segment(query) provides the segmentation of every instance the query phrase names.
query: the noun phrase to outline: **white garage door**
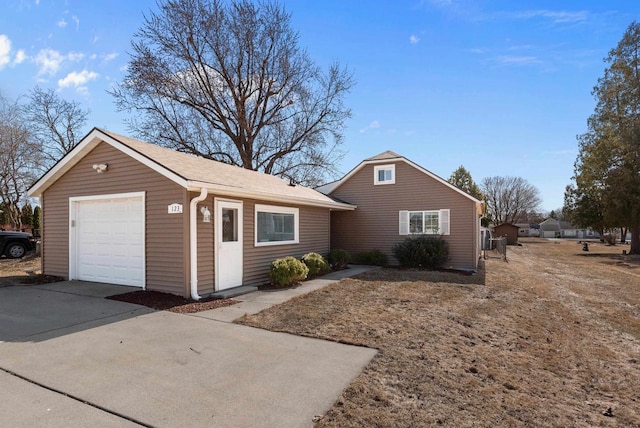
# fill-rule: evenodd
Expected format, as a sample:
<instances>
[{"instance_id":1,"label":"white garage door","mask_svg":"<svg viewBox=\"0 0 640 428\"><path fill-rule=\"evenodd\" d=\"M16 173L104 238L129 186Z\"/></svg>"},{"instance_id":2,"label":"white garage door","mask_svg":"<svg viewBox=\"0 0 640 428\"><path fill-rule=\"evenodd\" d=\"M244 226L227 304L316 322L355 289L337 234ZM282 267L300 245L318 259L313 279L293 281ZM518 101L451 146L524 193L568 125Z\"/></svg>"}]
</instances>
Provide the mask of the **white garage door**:
<instances>
[{"instance_id":1,"label":"white garage door","mask_svg":"<svg viewBox=\"0 0 640 428\"><path fill-rule=\"evenodd\" d=\"M144 204L142 195L132 197L114 197L106 199L75 200L75 233L76 239L75 270L77 279L89 281L144 287L145 252L144 243Z\"/></svg>"}]
</instances>

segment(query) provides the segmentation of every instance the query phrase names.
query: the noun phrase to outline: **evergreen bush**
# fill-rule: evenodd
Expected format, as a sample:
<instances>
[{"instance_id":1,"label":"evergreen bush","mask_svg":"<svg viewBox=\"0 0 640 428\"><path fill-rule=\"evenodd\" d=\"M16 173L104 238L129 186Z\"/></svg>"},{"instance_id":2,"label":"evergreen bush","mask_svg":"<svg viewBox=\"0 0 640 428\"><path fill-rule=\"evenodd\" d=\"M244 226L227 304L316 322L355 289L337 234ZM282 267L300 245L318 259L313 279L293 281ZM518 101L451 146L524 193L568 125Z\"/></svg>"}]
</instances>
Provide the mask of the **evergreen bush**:
<instances>
[{"instance_id":1,"label":"evergreen bush","mask_svg":"<svg viewBox=\"0 0 640 428\"><path fill-rule=\"evenodd\" d=\"M367 252L363 252L356 254L353 258L353 263L356 264L378 266L384 266L388 265L388 256L379 250L375 249Z\"/></svg>"},{"instance_id":2,"label":"evergreen bush","mask_svg":"<svg viewBox=\"0 0 640 428\"><path fill-rule=\"evenodd\" d=\"M351 261L351 257L347 251L340 249L332 249L329 253L327 259L329 264L333 270L340 270L346 268L348 263Z\"/></svg>"},{"instance_id":3,"label":"evergreen bush","mask_svg":"<svg viewBox=\"0 0 640 428\"><path fill-rule=\"evenodd\" d=\"M442 266L448 260L448 243L439 236L419 236L412 238L408 238L401 242L395 244L392 250L395 257L402 266L415 268L436 269Z\"/></svg>"},{"instance_id":4,"label":"evergreen bush","mask_svg":"<svg viewBox=\"0 0 640 428\"><path fill-rule=\"evenodd\" d=\"M292 256L287 256L287 257L275 260L271 263L269 277L272 285L276 287L285 287L290 286L303 280L307 277L309 270L304 263Z\"/></svg>"},{"instance_id":5,"label":"evergreen bush","mask_svg":"<svg viewBox=\"0 0 640 428\"><path fill-rule=\"evenodd\" d=\"M328 263L323 256L317 253L312 252L302 256L301 261L307 266L308 270L308 277L313 277L325 274L330 271L330 267Z\"/></svg>"}]
</instances>

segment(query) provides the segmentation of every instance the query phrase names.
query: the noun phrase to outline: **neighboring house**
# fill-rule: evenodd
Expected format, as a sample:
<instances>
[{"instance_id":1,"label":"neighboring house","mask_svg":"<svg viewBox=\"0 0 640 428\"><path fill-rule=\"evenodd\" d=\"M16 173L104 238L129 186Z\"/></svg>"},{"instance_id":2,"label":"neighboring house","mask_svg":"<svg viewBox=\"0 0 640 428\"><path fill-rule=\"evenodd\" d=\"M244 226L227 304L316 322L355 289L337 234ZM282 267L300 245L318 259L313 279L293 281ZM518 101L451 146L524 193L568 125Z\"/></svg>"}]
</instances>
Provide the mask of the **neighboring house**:
<instances>
[{"instance_id":1,"label":"neighboring house","mask_svg":"<svg viewBox=\"0 0 640 428\"><path fill-rule=\"evenodd\" d=\"M558 238L562 237L561 229L560 227L560 223L557 219L549 218L540 223L540 237L545 238Z\"/></svg>"},{"instance_id":2,"label":"neighboring house","mask_svg":"<svg viewBox=\"0 0 640 428\"><path fill-rule=\"evenodd\" d=\"M331 212L331 248L342 248L352 254L378 249L394 260L392 250L393 245L409 237L425 234L440 234L449 244L449 260L446 266L461 269L476 269L480 251L480 228L481 202L432 173L404 157L388 151L363 161L341 179L317 188L333 198L358 206L356 210Z\"/></svg>"},{"instance_id":3,"label":"neighboring house","mask_svg":"<svg viewBox=\"0 0 640 428\"><path fill-rule=\"evenodd\" d=\"M566 221L561 221L551 218L544 220L540 225L541 234L540 236L548 238L553 238L586 239L590 238L594 239L600 237L600 234L590 229L579 228Z\"/></svg>"},{"instance_id":4,"label":"neighboring house","mask_svg":"<svg viewBox=\"0 0 640 428\"><path fill-rule=\"evenodd\" d=\"M561 232L561 237L566 238L581 238L584 236L580 236L583 234L584 230L576 227L568 222L564 221L559 221L559 224Z\"/></svg>"},{"instance_id":5,"label":"neighboring house","mask_svg":"<svg viewBox=\"0 0 640 428\"><path fill-rule=\"evenodd\" d=\"M73 279L127 285L197 298L218 291L245 285L256 285L266 282L270 263L277 258L290 255L298 257L312 251L326 254L329 250L330 211L355 210L353 205L336 201L313 189L291 185L277 177L174 151L94 128L76 147L35 183L29 191L29 197L39 197L43 210L43 273Z\"/></svg>"},{"instance_id":6,"label":"neighboring house","mask_svg":"<svg viewBox=\"0 0 640 428\"><path fill-rule=\"evenodd\" d=\"M534 224L528 223L516 223L515 225L519 228L518 233L518 237L540 237L540 225L533 223Z\"/></svg>"},{"instance_id":7,"label":"neighboring house","mask_svg":"<svg viewBox=\"0 0 640 428\"><path fill-rule=\"evenodd\" d=\"M507 245L517 245L518 241L519 231L519 227L516 225L508 223L504 223L494 227L493 235L497 238L500 237L507 237Z\"/></svg>"}]
</instances>

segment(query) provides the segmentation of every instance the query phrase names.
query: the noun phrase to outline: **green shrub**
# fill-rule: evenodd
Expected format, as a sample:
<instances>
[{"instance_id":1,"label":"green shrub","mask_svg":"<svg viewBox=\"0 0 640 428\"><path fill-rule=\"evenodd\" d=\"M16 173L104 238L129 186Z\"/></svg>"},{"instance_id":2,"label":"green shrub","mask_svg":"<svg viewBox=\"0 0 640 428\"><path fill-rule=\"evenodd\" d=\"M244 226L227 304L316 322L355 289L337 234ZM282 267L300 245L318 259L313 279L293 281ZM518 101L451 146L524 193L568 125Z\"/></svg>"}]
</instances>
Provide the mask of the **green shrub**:
<instances>
[{"instance_id":1,"label":"green shrub","mask_svg":"<svg viewBox=\"0 0 640 428\"><path fill-rule=\"evenodd\" d=\"M329 264L333 270L339 270L344 269L351 260L349 253L344 250L340 249L332 249L329 253L327 259Z\"/></svg>"},{"instance_id":2,"label":"green shrub","mask_svg":"<svg viewBox=\"0 0 640 428\"><path fill-rule=\"evenodd\" d=\"M430 269L435 269L440 267L448 260L448 244L445 240L438 236L420 236L413 238L408 238L394 245L392 250L395 257L401 266Z\"/></svg>"},{"instance_id":3,"label":"green shrub","mask_svg":"<svg viewBox=\"0 0 640 428\"><path fill-rule=\"evenodd\" d=\"M353 257L353 263L356 264L378 266L384 266L388 265L388 259L387 255L383 253L379 250L376 249L371 251L359 253Z\"/></svg>"},{"instance_id":4,"label":"green shrub","mask_svg":"<svg viewBox=\"0 0 640 428\"><path fill-rule=\"evenodd\" d=\"M301 261L307 266L308 270L308 276L313 277L327 273L330 271L330 267L327 261L321 255L317 253L312 252L302 256Z\"/></svg>"},{"instance_id":5,"label":"green shrub","mask_svg":"<svg viewBox=\"0 0 640 428\"><path fill-rule=\"evenodd\" d=\"M277 259L271 263L269 277L272 285L276 287L286 287L294 284L306 278L308 274L309 270L305 264L294 257L289 256L281 259Z\"/></svg>"}]
</instances>

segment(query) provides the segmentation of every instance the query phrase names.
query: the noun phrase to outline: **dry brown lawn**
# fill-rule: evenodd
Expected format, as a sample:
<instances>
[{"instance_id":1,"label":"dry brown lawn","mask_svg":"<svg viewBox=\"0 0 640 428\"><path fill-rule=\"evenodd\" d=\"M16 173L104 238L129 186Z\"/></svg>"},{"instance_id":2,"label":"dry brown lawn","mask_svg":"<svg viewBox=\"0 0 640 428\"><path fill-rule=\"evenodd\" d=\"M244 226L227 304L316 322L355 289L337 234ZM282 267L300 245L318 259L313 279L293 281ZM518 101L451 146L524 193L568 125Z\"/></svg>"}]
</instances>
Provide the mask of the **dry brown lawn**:
<instances>
[{"instance_id":1,"label":"dry brown lawn","mask_svg":"<svg viewBox=\"0 0 640 428\"><path fill-rule=\"evenodd\" d=\"M4 286L20 284L28 284L36 282L50 282L56 278L50 277L51 281L47 281L41 273L41 258L33 254L29 254L21 259L9 259L4 257L0 257L0 287Z\"/></svg>"},{"instance_id":2,"label":"dry brown lawn","mask_svg":"<svg viewBox=\"0 0 640 428\"><path fill-rule=\"evenodd\" d=\"M392 270L379 270L346 280L241 320L245 325L376 348L380 352L342 394L327 414L318 422L318 426L466 426L640 427L640 258L620 254L629 246L610 247L596 243L587 254L576 241L552 241L526 238L522 247L509 247L509 262L488 258L484 270L475 276L441 273Z\"/></svg>"}]
</instances>

